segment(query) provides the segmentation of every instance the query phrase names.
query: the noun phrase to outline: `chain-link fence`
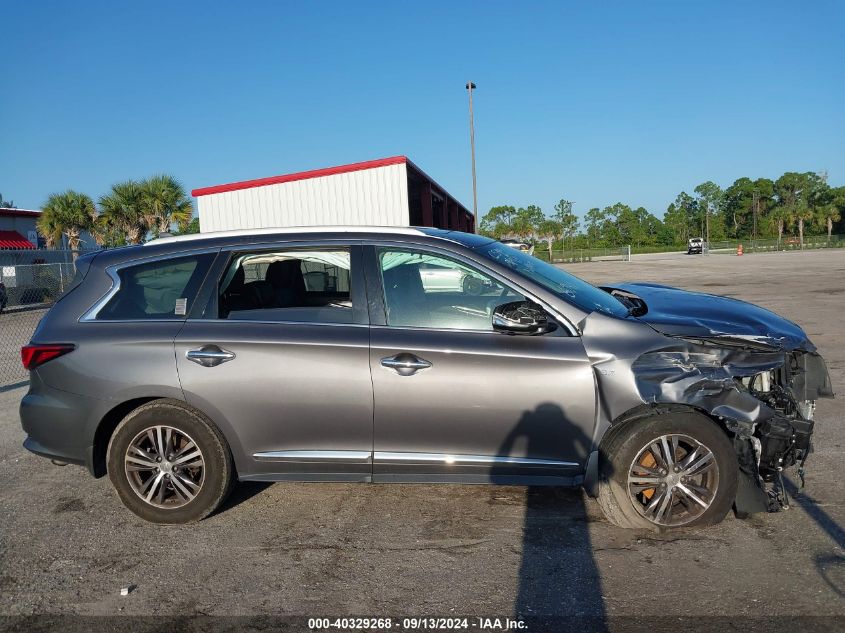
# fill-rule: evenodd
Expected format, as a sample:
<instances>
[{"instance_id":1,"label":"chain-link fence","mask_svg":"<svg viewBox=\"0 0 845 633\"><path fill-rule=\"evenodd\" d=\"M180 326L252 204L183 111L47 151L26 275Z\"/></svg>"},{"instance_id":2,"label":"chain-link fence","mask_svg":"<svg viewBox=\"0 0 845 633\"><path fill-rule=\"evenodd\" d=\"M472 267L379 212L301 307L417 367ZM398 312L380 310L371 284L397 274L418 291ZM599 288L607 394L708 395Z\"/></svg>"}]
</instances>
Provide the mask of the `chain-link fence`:
<instances>
[{"instance_id":1,"label":"chain-link fence","mask_svg":"<svg viewBox=\"0 0 845 633\"><path fill-rule=\"evenodd\" d=\"M20 361L20 348L28 343L39 320L61 294L74 275L74 252L62 250L0 250L0 389L24 382L29 378Z\"/></svg>"},{"instance_id":2,"label":"chain-link fence","mask_svg":"<svg viewBox=\"0 0 845 633\"><path fill-rule=\"evenodd\" d=\"M798 237L785 236L780 239L774 238L758 239L754 240L750 239L738 239L711 242L709 249L710 254L725 253L734 254L741 243L745 252L771 252L831 248L845 248L845 235L804 235L803 245Z\"/></svg>"},{"instance_id":3,"label":"chain-link fence","mask_svg":"<svg viewBox=\"0 0 845 633\"><path fill-rule=\"evenodd\" d=\"M544 249L539 245L535 245L534 256L544 261L551 262L556 264L598 261L630 261L631 253L630 246L606 248L601 248L583 249L577 248L562 250L552 250L550 255L548 249Z\"/></svg>"}]
</instances>

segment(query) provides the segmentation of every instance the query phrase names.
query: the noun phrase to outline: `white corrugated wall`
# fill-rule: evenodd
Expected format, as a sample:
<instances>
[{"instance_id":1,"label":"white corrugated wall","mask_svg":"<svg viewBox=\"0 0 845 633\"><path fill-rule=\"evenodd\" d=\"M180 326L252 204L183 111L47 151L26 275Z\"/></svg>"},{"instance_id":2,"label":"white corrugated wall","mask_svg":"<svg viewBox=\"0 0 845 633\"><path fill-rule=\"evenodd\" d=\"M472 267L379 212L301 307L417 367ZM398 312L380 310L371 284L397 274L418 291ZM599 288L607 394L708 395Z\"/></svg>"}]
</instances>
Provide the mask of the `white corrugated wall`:
<instances>
[{"instance_id":1,"label":"white corrugated wall","mask_svg":"<svg viewBox=\"0 0 845 633\"><path fill-rule=\"evenodd\" d=\"M238 229L323 225L409 226L409 209L406 164L402 163L357 171L198 196L198 210L202 232Z\"/></svg>"}]
</instances>

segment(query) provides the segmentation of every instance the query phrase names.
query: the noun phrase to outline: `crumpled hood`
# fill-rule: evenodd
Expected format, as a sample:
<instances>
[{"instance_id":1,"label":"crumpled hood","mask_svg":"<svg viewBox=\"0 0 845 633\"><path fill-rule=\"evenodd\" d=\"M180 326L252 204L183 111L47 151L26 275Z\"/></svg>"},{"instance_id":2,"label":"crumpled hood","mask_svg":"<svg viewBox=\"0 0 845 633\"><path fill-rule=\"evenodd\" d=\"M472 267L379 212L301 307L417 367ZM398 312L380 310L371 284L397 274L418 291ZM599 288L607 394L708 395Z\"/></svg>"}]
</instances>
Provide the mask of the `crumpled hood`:
<instances>
[{"instance_id":1,"label":"crumpled hood","mask_svg":"<svg viewBox=\"0 0 845 633\"><path fill-rule=\"evenodd\" d=\"M649 324L660 332L672 335L740 338L791 351L796 349L816 351L803 330L796 324L764 308L737 299L683 290L663 285L639 282L631 282L617 285L605 286L606 290L619 289L640 297L647 305L647 313L637 318Z\"/></svg>"}]
</instances>

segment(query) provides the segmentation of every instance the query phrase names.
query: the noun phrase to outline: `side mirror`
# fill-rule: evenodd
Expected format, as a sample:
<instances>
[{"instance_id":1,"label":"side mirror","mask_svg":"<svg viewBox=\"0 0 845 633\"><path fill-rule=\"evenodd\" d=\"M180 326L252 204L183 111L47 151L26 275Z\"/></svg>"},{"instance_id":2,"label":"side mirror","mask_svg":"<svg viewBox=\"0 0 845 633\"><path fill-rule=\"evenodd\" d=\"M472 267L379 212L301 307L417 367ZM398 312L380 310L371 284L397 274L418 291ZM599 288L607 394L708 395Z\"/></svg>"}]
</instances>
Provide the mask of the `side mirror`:
<instances>
[{"instance_id":1,"label":"side mirror","mask_svg":"<svg viewBox=\"0 0 845 633\"><path fill-rule=\"evenodd\" d=\"M495 331L511 334L538 335L545 334L553 331L558 327L548 316L541 306L529 301L518 301L500 305L495 308L492 318L492 324Z\"/></svg>"}]
</instances>

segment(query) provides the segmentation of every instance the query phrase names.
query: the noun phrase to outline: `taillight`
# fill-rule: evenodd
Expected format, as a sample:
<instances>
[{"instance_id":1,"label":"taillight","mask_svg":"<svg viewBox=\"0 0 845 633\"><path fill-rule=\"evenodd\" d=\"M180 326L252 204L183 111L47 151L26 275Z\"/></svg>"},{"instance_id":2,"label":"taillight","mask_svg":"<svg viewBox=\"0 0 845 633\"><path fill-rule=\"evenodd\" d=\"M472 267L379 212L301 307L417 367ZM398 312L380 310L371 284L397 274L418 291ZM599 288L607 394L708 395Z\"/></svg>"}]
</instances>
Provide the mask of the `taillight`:
<instances>
[{"instance_id":1,"label":"taillight","mask_svg":"<svg viewBox=\"0 0 845 633\"><path fill-rule=\"evenodd\" d=\"M24 368L30 371L49 361L75 350L74 344L31 344L21 348L21 357Z\"/></svg>"}]
</instances>

